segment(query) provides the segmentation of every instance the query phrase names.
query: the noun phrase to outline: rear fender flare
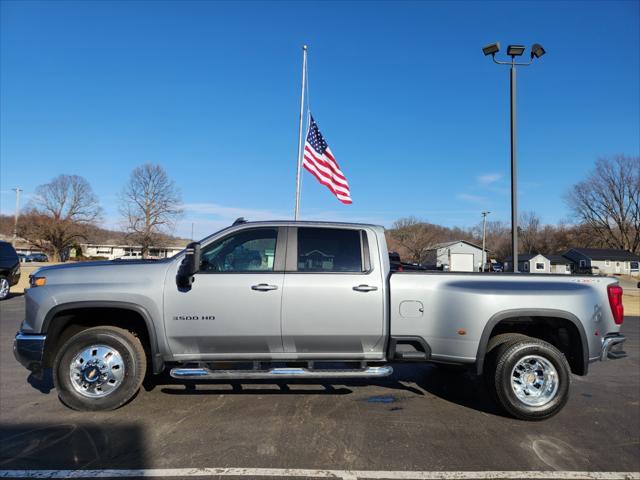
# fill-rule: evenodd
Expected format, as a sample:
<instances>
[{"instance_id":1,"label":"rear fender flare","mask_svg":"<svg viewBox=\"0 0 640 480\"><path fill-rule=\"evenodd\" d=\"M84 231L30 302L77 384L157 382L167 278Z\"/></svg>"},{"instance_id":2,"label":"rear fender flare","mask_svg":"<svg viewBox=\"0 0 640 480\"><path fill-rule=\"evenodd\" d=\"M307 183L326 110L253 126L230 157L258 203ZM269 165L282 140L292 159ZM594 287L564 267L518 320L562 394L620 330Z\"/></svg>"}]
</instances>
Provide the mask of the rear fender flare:
<instances>
[{"instance_id":1,"label":"rear fender flare","mask_svg":"<svg viewBox=\"0 0 640 480\"><path fill-rule=\"evenodd\" d=\"M495 327L502 321L509 318L520 317L552 317L561 318L570 321L577 329L581 338L583 370L586 376L589 363L589 347L584 327L578 318L573 314L567 311L552 309L512 309L496 313L490 318L483 330L478 347L476 358L476 369L478 375L482 375L487 348L491 333Z\"/></svg>"}]
</instances>

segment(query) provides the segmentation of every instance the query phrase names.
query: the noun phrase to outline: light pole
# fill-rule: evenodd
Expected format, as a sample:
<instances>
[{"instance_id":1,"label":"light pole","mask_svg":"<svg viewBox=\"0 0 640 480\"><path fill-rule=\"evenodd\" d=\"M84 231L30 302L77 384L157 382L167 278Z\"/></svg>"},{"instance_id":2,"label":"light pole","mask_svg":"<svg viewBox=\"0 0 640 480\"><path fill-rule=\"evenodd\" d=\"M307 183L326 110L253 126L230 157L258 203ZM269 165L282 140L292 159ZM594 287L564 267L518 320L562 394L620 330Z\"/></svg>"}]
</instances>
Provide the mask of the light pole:
<instances>
[{"instance_id":1,"label":"light pole","mask_svg":"<svg viewBox=\"0 0 640 480\"><path fill-rule=\"evenodd\" d=\"M482 263L481 270L483 273L485 269L486 257L485 249L486 229L486 219L487 215L491 213L490 211L484 211L481 213L483 217L483 224L482 245Z\"/></svg>"},{"instance_id":2,"label":"light pole","mask_svg":"<svg viewBox=\"0 0 640 480\"><path fill-rule=\"evenodd\" d=\"M487 56L490 54L495 64L510 66L510 104L511 120L510 124L511 138L511 216L512 244L513 272L518 272L517 212L517 173L516 150L516 66L527 66L532 64L534 58L539 58L546 53L543 47L539 44L533 44L531 48L531 60L527 63L516 63L515 58L520 56L525 52L525 47L521 45L508 45L507 54L511 57L511 61L500 61L496 60L495 55L500 49L500 43L496 42L483 47L483 53Z\"/></svg>"}]
</instances>

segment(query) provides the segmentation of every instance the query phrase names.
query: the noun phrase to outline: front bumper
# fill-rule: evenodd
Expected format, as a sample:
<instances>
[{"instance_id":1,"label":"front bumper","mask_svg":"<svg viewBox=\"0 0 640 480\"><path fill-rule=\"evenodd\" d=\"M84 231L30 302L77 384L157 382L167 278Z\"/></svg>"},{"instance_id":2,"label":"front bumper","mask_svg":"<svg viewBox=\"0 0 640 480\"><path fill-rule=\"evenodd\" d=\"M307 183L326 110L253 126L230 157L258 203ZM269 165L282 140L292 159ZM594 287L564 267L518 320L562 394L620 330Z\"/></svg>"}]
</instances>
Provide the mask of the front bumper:
<instances>
[{"instance_id":1,"label":"front bumper","mask_svg":"<svg viewBox=\"0 0 640 480\"><path fill-rule=\"evenodd\" d=\"M13 348L15 357L23 366L32 371L36 372L42 369L43 356L46 337L46 335L23 334L22 332L18 332L15 337Z\"/></svg>"},{"instance_id":2,"label":"front bumper","mask_svg":"<svg viewBox=\"0 0 640 480\"><path fill-rule=\"evenodd\" d=\"M602 339L602 348L600 358L601 361L604 361L608 359L616 359L623 358L627 356L626 352L621 349L626 339L623 335L619 334L612 334L608 335Z\"/></svg>"}]
</instances>

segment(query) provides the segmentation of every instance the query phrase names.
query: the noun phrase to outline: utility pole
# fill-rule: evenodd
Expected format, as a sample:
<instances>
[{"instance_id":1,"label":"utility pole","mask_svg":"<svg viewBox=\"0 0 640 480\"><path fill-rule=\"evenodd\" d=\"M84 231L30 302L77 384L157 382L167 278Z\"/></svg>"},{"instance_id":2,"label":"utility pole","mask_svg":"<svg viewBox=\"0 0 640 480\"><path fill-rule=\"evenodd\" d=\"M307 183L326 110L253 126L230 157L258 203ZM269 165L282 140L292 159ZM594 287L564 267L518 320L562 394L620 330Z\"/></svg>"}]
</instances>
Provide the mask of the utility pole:
<instances>
[{"instance_id":1,"label":"utility pole","mask_svg":"<svg viewBox=\"0 0 640 480\"><path fill-rule=\"evenodd\" d=\"M14 223L13 238L12 243L15 249L15 247L17 239L17 232L19 215L20 203L19 205L20 196L20 192L23 190L19 187L17 187L13 189L16 193L16 205L15 210Z\"/></svg>"},{"instance_id":2,"label":"utility pole","mask_svg":"<svg viewBox=\"0 0 640 480\"><path fill-rule=\"evenodd\" d=\"M485 271L486 255L485 250L486 228L486 219L487 215L491 213L490 211L484 211L482 212L483 220L483 224L482 245L482 262L481 271L483 272Z\"/></svg>"},{"instance_id":3,"label":"utility pole","mask_svg":"<svg viewBox=\"0 0 640 480\"><path fill-rule=\"evenodd\" d=\"M194 222L192 222L191 227L191 239L193 242L194 238Z\"/></svg>"}]
</instances>

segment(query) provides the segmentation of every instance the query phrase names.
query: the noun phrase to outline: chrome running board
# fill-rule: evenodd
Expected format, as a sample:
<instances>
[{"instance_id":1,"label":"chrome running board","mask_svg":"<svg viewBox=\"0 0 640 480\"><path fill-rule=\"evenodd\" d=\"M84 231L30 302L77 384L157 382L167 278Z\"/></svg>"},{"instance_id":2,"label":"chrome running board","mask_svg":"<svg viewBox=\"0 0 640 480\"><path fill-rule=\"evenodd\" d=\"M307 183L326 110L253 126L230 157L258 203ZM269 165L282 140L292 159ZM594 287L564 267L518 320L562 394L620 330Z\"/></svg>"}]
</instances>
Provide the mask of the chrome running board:
<instances>
[{"instance_id":1,"label":"chrome running board","mask_svg":"<svg viewBox=\"0 0 640 480\"><path fill-rule=\"evenodd\" d=\"M230 380L239 379L296 378L315 378L319 379L338 378L361 378L365 377L372 378L384 377L392 374L394 369L390 366L386 365L384 366L368 367L361 369L328 369L322 370L318 369L296 368L274 368L267 370L223 370L204 368L173 368L170 372L171 377L178 379L190 379L188 380L200 379L204 380L211 379L226 379Z\"/></svg>"}]
</instances>

